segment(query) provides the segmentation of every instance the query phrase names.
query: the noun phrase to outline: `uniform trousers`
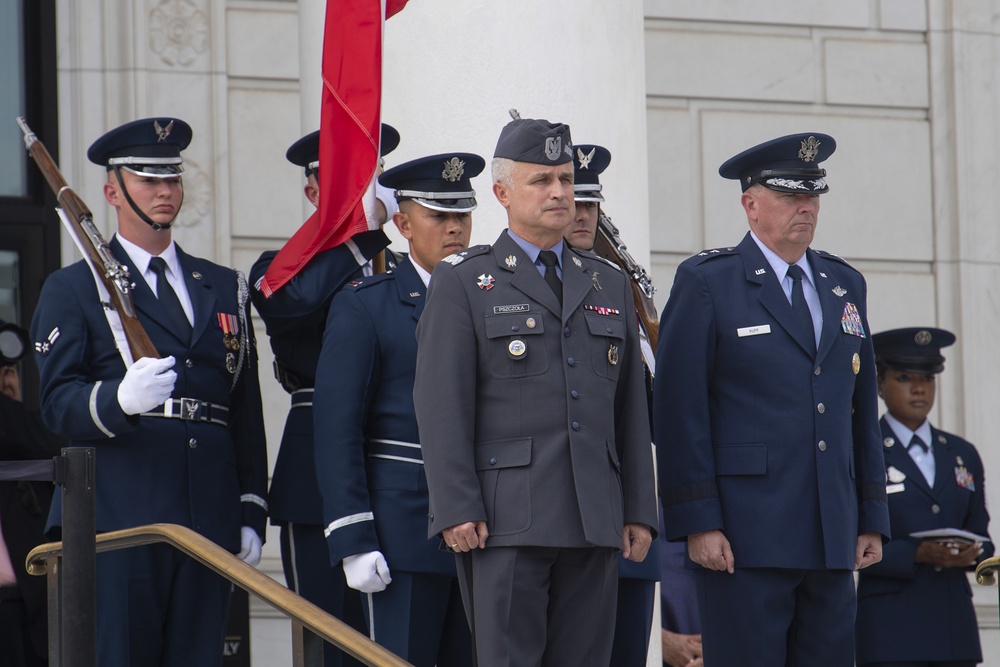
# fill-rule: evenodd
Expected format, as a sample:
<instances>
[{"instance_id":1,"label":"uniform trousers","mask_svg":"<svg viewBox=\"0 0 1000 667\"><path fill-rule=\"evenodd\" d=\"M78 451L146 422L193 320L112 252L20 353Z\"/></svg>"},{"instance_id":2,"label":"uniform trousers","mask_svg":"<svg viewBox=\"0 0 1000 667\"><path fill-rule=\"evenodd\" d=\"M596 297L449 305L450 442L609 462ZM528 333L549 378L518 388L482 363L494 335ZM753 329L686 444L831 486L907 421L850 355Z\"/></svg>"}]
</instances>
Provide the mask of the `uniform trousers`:
<instances>
[{"instance_id":1,"label":"uniform trousers","mask_svg":"<svg viewBox=\"0 0 1000 667\"><path fill-rule=\"evenodd\" d=\"M478 667L565 667L607 667L610 660L615 621L618 580L618 551L609 547L573 548L545 547L488 547L457 555L459 581L466 612L473 634L473 645Z\"/></svg>"},{"instance_id":2,"label":"uniform trousers","mask_svg":"<svg viewBox=\"0 0 1000 667\"><path fill-rule=\"evenodd\" d=\"M618 593L617 614L610 666L615 667L646 667L654 607L656 599L655 581L621 577L618 584Z\"/></svg>"},{"instance_id":3,"label":"uniform trousers","mask_svg":"<svg viewBox=\"0 0 1000 667\"><path fill-rule=\"evenodd\" d=\"M903 662L888 662L864 663L858 667L975 667L978 663L974 661L905 661Z\"/></svg>"},{"instance_id":4,"label":"uniform trousers","mask_svg":"<svg viewBox=\"0 0 1000 667\"><path fill-rule=\"evenodd\" d=\"M226 629L231 591L231 583L168 544L155 544L101 553L96 555L97 619L97 663L102 667L220 667L223 659L223 643Z\"/></svg>"},{"instance_id":5,"label":"uniform trousers","mask_svg":"<svg viewBox=\"0 0 1000 667\"><path fill-rule=\"evenodd\" d=\"M461 595L456 578L452 576L392 571L392 581L384 591L362 596L368 617L371 639L417 667L470 667L473 663L470 631L463 611Z\"/></svg>"},{"instance_id":6,"label":"uniform trousers","mask_svg":"<svg viewBox=\"0 0 1000 667\"><path fill-rule=\"evenodd\" d=\"M342 566L331 566L329 551L322 526L286 523L281 526L280 539L281 559L287 587L333 616L341 620L362 634L367 634L367 626L362 604L361 593L348 587ZM363 664L335 647L324 642L324 667L351 667Z\"/></svg>"},{"instance_id":7,"label":"uniform trousers","mask_svg":"<svg viewBox=\"0 0 1000 667\"><path fill-rule=\"evenodd\" d=\"M854 631L856 600L853 573L848 570L816 570L737 567L734 573L700 569L695 572L703 638L704 662L712 667L744 667L751 664L760 667L854 667Z\"/></svg>"}]
</instances>

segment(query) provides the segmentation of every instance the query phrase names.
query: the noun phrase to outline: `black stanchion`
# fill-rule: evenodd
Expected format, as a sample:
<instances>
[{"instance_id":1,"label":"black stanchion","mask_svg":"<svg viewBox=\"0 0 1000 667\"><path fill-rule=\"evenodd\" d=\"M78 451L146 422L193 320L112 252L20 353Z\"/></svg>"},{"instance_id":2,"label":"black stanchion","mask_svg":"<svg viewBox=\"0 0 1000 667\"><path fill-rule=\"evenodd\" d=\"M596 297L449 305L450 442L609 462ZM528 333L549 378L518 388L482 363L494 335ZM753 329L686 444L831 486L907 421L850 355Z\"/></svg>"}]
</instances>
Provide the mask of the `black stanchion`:
<instances>
[{"instance_id":1,"label":"black stanchion","mask_svg":"<svg viewBox=\"0 0 1000 667\"><path fill-rule=\"evenodd\" d=\"M95 452L93 448L72 447L61 450L65 461L62 507L63 517L63 552L61 574L62 602L60 606L61 656L72 660L74 667L96 667L96 526L94 484L95 480Z\"/></svg>"}]
</instances>

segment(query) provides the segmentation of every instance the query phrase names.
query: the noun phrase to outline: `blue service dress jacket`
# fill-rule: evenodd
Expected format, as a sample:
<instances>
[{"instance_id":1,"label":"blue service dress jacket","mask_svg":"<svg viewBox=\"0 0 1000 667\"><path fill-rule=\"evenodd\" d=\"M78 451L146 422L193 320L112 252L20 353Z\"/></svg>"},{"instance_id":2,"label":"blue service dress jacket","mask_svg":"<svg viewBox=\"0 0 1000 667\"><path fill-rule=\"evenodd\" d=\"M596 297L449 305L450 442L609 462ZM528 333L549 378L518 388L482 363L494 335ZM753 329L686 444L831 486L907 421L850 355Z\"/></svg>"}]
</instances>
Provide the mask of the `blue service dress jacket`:
<instances>
[{"instance_id":1,"label":"blue service dress jacket","mask_svg":"<svg viewBox=\"0 0 1000 667\"><path fill-rule=\"evenodd\" d=\"M657 518L648 418L637 323L628 278L617 268L592 253L564 246L562 257L562 305L523 250L504 230L492 246L477 246L445 259L435 267L427 308L418 326L419 347L414 395L430 487L429 535L468 521L486 521L489 532L486 548L519 546L620 548L624 524L645 524L656 535Z\"/></svg>"},{"instance_id":2,"label":"blue service dress jacket","mask_svg":"<svg viewBox=\"0 0 1000 667\"><path fill-rule=\"evenodd\" d=\"M359 260L347 243L321 252L286 284L266 299L258 286L278 251L265 251L250 269L251 300L265 324L272 350L286 380L286 390L313 388L329 305L334 295L351 277L361 275ZM322 505L314 470L312 410L305 405L288 413L269 489L270 515L272 523L293 523L319 526L323 524ZM367 261L386 248L390 241L381 229L355 235L352 240L359 256ZM388 267L393 256L386 250Z\"/></svg>"},{"instance_id":3,"label":"blue service dress jacket","mask_svg":"<svg viewBox=\"0 0 1000 667\"><path fill-rule=\"evenodd\" d=\"M892 541L885 546L881 562L863 570L859 573L856 642L858 663L906 661L982 661L979 634L967 569L958 568L937 570L933 565L914 563L920 540L909 536L914 532L945 528L957 528L988 537L989 516L986 508L983 464L974 446L958 436L932 428L933 451L936 467L934 485L930 486L906 449L906 443L899 443L884 417L880 423L883 440ZM994 555L993 542L984 542L980 561Z\"/></svg>"},{"instance_id":4,"label":"blue service dress jacket","mask_svg":"<svg viewBox=\"0 0 1000 667\"><path fill-rule=\"evenodd\" d=\"M316 472L321 492L331 564L337 566L345 556L379 550L384 554L391 571L455 575L455 556L441 549L441 539L427 539L428 492L413 402L413 388L417 349L415 330L424 306L426 288L406 254L393 272L354 281L337 294L331 305L318 367L314 404L316 439Z\"/></svg>"},{"instance_id":5,"label":"blue service dress jacket","mask_svg":"<svg viewBox=\"0 0 1000 667\"><path fill-rule=\"evenodd\" d=\"M854 569L858 535L867 532L890 534L878 422L874 356L866 314L866 287L863 277L840 258L823 252L807 251L822 308L823 322L818 348L812 336L799 335L789 301L761 251L749 233L737 247L707 250L681 263L661 319L654 391L654 415L661 496L668 539L677 540L698 532L720 529L730 542L737 567Z\"/></svg>"},{"instance_id":6,"label":"blue service dress jacket","mask_svg":"<svg viewBox=\"0 0 1000 667\"><path fill-rule=\"evenodd\" d=\"M190 343L180 339L143 277L134 275L133 299L138 318L161 356L174 355L177 378L172 398L199 400L228 408L228 414L210 412L227 423L124 414L118 402L116 393L126 370L105 316L89 265L84 260L54 272L46 279L30 329L40 373L41 410L47 427L76 445L96 448L96 528L101 532L160 522L174 523L190 528L234 553L240 549L240 526L251 526L263 540L265 534L267 462L257 369L257 351L250 320L246 285L240 286L237 272L176 249L193 308L194 320ZM61 489L57 487L48 525L61 526ZM109 244L117 260L130 267L135 266L115 237ZM228 338L223 327L240 329Z\"/></svg>"}]
</instances>

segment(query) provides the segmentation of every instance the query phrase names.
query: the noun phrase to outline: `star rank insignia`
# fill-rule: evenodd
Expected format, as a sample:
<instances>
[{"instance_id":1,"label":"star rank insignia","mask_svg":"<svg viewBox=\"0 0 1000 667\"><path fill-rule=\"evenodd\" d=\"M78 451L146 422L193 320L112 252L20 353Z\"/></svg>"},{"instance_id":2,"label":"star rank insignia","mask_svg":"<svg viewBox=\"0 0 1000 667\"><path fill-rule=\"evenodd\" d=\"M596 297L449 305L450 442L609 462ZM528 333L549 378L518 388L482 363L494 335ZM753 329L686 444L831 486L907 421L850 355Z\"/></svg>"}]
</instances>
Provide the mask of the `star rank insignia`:
<instances>
[{"instance_id":1,"label":"star rank insignia","mask_svg":"<svg viewBox=\"0 0 1000 667\"><path fill-rule=\"evenodd\" d=\"M577 148L577 155L580 169L589 169L589 165L592 160L594 156L596 151L596 146L588 154L584 154L580 148Z\"/></svg>"},{"instance_id":2,"label":"star rank insignia","mask_svg":"<svg viewBox=\"0 0 1000 667\"><path fill-rule=\"evenodd\" d=\"M505 261L506 266L511 269L516 268L517 264L517 260L516 256L512 255L508 255Z\"/></svg>"},{"instance_id":3,"label":"star rank insignia","mask_svg":"<svg viewBox=\"0 0 1000 667\"><path fill-rule=\"evenodd\" d=\"M579 258L575 257L572 257L572 260L575 266L579 267L577 268L582 268L582 263Z\"/></svg>"},{"instance_id":4,"label":"star rank insignia","mask_svg":"<svg viewBox=\"0 0 1000 667\"><path fill-rule=\"evenodd\" d=\"M491 275L485 274L481 274L478 278L478 282L477 284L480 289L484 289L488 291L494 287L494 279Z\"/></svg>"},{"instance_id":5,"label":"star rank insignia","mask_svg":"<svg viewBox=\"0 0 1000 667\"><path fill-rule=\"evenodd\" d=\"M830 290L838 297L843 297L848 291L844 289L838 285Z\"/></svg>"}]
</instances>

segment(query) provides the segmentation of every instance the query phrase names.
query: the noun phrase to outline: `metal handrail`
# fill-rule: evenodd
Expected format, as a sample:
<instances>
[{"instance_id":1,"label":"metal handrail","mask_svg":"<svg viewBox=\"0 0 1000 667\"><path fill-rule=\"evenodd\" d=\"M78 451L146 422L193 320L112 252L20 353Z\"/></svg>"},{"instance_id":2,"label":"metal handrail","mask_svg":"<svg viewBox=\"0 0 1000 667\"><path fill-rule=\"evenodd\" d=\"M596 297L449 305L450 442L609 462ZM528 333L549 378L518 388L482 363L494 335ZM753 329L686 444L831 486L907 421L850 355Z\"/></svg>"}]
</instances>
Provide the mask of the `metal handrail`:
<instances>
[{"instance_id":1,"label":"metal handrail","mask_svg":"<svg viewBox=\"0 0 1000 667\"><path fill-rule=\"evenodd\" d=\"M997 584L997 571L1000 570L1000 556L994 556L983 561L976 567L976 580L979 585L990 586Z\"/></svg>"},{"instance_id":2,"label":"metal handrail","mask_svg":"<svg viewBox=\"0 0 1000 667\"><path fill-rule=\"evenodd\" d=\"M99 534L96 538L96 551L102 552L157 543L167 543L264 601L299 625L371 667L412 667L412 665L285 587L267 575L248 565L231 553L191 529L173 524L152 524L133 528ZM26 562L29 573L36 575L47 574L49 560L61 558L62 552L62 541L39 545L29 553Z\"/></svg>"}]
</instances>

